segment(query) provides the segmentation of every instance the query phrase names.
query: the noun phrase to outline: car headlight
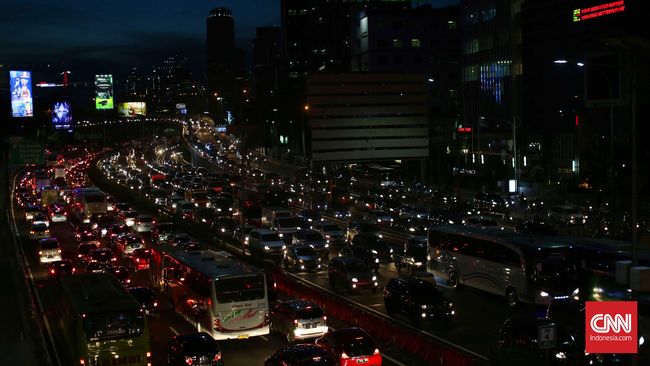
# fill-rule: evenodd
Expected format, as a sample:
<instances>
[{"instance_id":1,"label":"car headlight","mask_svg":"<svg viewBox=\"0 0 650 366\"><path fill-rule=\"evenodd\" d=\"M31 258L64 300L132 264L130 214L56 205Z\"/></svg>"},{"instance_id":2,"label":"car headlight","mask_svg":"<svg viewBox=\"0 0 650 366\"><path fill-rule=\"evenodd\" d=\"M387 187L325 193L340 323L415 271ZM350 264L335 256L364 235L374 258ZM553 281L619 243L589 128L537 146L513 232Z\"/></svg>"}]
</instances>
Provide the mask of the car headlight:
<instances>
[{"instance_id":1,"label":"car headlight","mask_svg":"<svg viewBox=\"0 0 650 366\"><path fill-rule=\"evenodd\" d=\"M549 295L547 292L543 291L541 291L540 294L541 297L548 297Z\"/></svg>"},{"instance_id":2,"label":"car headlight","mask_svg":"<svg viewBox=\"0 0 650 366\"><path fill-rule=\"evenodd\" d=\"M383 235L381 234L378 235L379 238L383 238Z\"/></svg>"},{"instance_id":3,"label":"car headlight","mask_svg":"<svg viewBox=\"0 0 650 366\"><path fill-rule=\"evenodd\" d=\"M379 263L379 259L377 258L375 258L375 263Z\"/></svg>"},{"instance_id":4,"label":"car headlight","mask_svg":"<svg viewBox=\"0 0 650 366\"><path fill-rule=\"evenodd\" d=\"M281 233L280 233L277 235L281 238L283 238L283 234Z\"/></svg>"},{"instance_id":5,"label":"car headlight","mask_svg":"<svg viewBox=\"0 0 650 366\"><path fill-rule=\"evenodd\" d=\"M392 254L394 251L391 247L389 252Z\"/></svg>"},{"instance_id":6,"label":"car headlight","mask_svg":"<svg viewBox=\"0 0 650 366\"><path fill-rule=\"evenodd\" d=\"M556 352L555 357L558 359L566 359L566 353L564 352Z\"/></svg>"},{"instance_id":7,"label":"car headlight","mask_svg":"<svg viewBox=\"0 0 650 366\"><path fill-rule=\"evenodd\" d=\"M572 292L572 296L574 297L578 297L580 293L580 289L578 288L577 288Z\"/></svg>"},{"instance_id":8,"label":"car headlight","mask_svg":"<svg viewBox=\"0 0 650 366\"><path fill-rule=\"evenodd\" d=\"M642 335L639 339L639 346L642 346L645 342L644 338Z\"/></svg>"},{"instance_id":9,"label":"car headlight","mask_svg":"<svg viewBox=\"0 0 650 366\"><path fill-rule=\"evenodd\" d=\"M427 305L421 305L422 310L423 309L426 309L427 307Z\"/></svg>"},{"instance_id":10,"label":"car headlight","mask_svg":"<svg viewBox=\"0 0 650 366\"><path fill-rule=\"evenodd\" d=\"M374 275L372 278L372 281L376 281L377 279L376 275L375 277Z\"/></svg>"},{"instance_id":11,"label":"car headlight","mask_svg":"<svg viewBox=\"0 0 650 366\"><path fill-rule=\"evenodd\" d=\"M325 244L324 248L325 246L325 248L329 248L329 244Z\"/></svg>"},{"instance_id":12,"label":"car headlight","mask_svg":"<svg viewBox=\"0 0 650 366\"><path fill-rule=\"evenodd\" d=\"M352 277L351 282L356 283L358 282L358 279L357 278L353 278Z\"/></svg>"},{"instance_id":13,"label":"car headlight","mask_svg":"<svg viewBox=\"0 0 650 366\"><path fill-rule=\"evenodd\" d=\"M268 246L264 246L264 250L269 251L270 249L270 247Z\"/></svg>"},{"instance_id":14,"label":"car headlight","mask_svg":"<svg viewBox=\"0 0 650 366\"><path fill-rule=\"evenodd\" d=\"M452 308L453 306L453 302L449 302L448 304L449 308Z\"/></svg>"},{"instance_id":15,"label":"car headlight","mask_svg":"<svg viewBox=\"0 0 650 366\"><path fill-rule=\"evenodd\" d=\"M287 248L286 245L283 245L282 248L284 250Z\"/></svg>"},{"instance_id":16,"label":"car headlight","mask_svg":"<svg viewBox=\"0 0 650 366\"><path fill-rule=\"evenodd\" d=\"M329 237L331 236L326 234L325 237L327 239L331 238Z\"/></svg>"}]
</instances>

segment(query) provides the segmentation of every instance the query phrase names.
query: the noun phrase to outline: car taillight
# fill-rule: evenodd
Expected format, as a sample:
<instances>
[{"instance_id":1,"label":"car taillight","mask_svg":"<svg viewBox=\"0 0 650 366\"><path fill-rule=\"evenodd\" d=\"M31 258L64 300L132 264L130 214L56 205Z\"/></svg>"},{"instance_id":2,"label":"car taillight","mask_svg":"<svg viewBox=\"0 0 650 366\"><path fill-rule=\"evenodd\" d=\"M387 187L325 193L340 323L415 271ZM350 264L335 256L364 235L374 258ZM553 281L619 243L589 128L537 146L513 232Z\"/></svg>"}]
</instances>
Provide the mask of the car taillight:
<instances>
[{"instance_id":1,"label":"car taillight","mask_svg":"<svg viewBox=\"0 0 650 366\"><path fill-rule=\"evenodd\" d=\"M147 366L151 366L152 363L151 362L152 355L151 352L147 352L146 354Z\"/></svg>"},{"instance_id":2,"label":"car taillight","mask_svg":"<svg viewBox=\"0 0 650 366\"><path fill-rule=\"evenodd\" d=\"M217 362L220 361L221 361L221 352L220 352L216 354L215 355L213 361Z\"/></svg>"},{"instance_id":3,"label":"car taillight","mask_svg":"<svg viewBox=\"0 0 650 366\"><path fill-rule=\"evenodd\" d=\"M61 248L60 250L59 248L58 253L61 254L62 252Z\"/></svg>"},{"instance_id":4,"label":"car taillight","mask_svg":"<svg viewBox=\"0 0 650 366\"><path fill-rule=\"evenodd\" d=\"M55 274L55 269L51 269L50 272L51 274Z\"/></svg>"},{"instance_id":5,"label":"car taillight","mask_svg":"<svg viewBox=\"0 0 650 366\"><path fill-rule=\"evenodd\" d=\"M374 351L374 355L379 355L380 353L379 349L377 347Z\"/></svg>"},{"instance_id":6,"label":"car taillight","mask_svg":"<svg viewBox=\"0 0 650 366\"><path fill-rule=\"evenodd\" d=\"M84 359L80 359L79 364L80 365L85 365L86 364Z\"/></svg>"},{"instance_id":7,"label":"car taillight","mask_svg":"<svg viewBox=\"0 0 650 366\"><path fill-rule=\"evenodd\" d=\"M343 359L349 359L350 357L344 352L342 352L340 358Z\"/></svg>"},{"instance_id":8,"label":"car taillight","mask_svg":"<svg viewBox=\"0 0 650 366\"><path fill-rule=\"evenodd\" d=\"M158 302L156 301L154 301L153 306L156 307L158 306Z\"/></svg>"},{"instance_id":9,"label":"car taillight","mask_svg":"<svg viewBox=\"0 0 650 366\"><path fill-rule=\"evenodd\" d=\"M136 262L140 263L138 262L140 262L140 258L136 258Z\"/></svg>"},{"instance_id":10,"label":"car taillight","mask_svg":"<svg viewBox=\"0 0 650 366\"><path fill-rule=\"evenodd\" d=\"M42 255L42 251L39 251L38 254L41 255Z\"/></svg>"},{"instance_id":11,"label":"car taillight","mask_svg":"<svg viewBox=\"0 0 650 366\"><path fill-rule=\"evenodd\" d=\"M191 357L187 356L186 355L185 360L186 364L188 365L192 365L193 361Z\"/></svg>"},{"instance_id":12,"label":"car taillight","mask_svg":"<svg viewBox=\"0 0 650 366\"><path fill-rule=\"evenodd\" d=\"M293 323L295 324L293 325L298 325L298 320L296 319L294 319Z\"/></svg>"}]
</instances>

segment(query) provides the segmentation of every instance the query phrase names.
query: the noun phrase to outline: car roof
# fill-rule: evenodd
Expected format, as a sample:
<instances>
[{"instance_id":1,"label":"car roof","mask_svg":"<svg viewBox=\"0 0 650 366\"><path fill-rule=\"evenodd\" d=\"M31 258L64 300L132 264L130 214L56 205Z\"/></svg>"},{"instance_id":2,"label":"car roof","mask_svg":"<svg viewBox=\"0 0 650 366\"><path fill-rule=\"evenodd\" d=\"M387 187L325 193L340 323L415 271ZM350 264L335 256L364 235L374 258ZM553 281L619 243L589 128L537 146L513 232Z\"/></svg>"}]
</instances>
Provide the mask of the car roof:
<instances>
[{"instance_id":1,"label":"car roof","mask_svg":"<svg viewBox=\"0 0 650 366\"><path fill-rule=\"evenodd\" d=\"M309 357L316 356L331 358L331 356L327 350L314 344L292 344L284 346L283 350L284 354L289 354L300 357L309 356Z\"/></svg>"},{"instance_id":2,"label":"car roof","mask_svg":"<svg viewBox=\"0 0 650 366\"><path fill-rule=\"evenodd\" d=\"M349 328L343 328L337 329L332 331L333 336L340 341L348 341L360 337L369 337L366 331L360 328L356 327Z\"/></svg>"},{"instance_id":3,"label":"car roof","mask_svg":"<svg viewBox=\"0 0 650 366\"><path fill-rule=\"evenodd\" d=\"M331 260L334 261L340 261L347 265L348 264L359 263L363 264L364 262L360 259L356 257L348 256L342 256L340 257L335 257Z\"/></svg>"},{"instance_id":4,"label":"car roof","mask_svg":"<svg viewBox=\"0 0 650 366\"><path fill-rule=\"evenodd\" d=\"M319 307L318 305L308 300L301 299L298 299L294 300L289 300L282 303L293 310L297 310L304 309L310 307Z\"/></svg>"}]
</instances>

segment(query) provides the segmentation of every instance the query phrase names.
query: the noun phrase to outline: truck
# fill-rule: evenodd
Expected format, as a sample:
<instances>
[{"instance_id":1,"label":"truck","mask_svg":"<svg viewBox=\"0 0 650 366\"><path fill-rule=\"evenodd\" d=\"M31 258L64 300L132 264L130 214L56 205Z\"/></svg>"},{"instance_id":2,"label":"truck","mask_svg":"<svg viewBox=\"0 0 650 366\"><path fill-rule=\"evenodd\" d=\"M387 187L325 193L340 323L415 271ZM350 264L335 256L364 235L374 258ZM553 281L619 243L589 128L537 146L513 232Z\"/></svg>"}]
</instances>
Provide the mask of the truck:
<instances>
[{"instance_id":1,"label":"truck","mask_svg":"<svg viewBox=\"0 0 650 366\"><path fill-rule=\"evenodd\" d=\"M44 210L52 204L58 202L59 198L59 194L58 190L55 189L50 187L44 187L41 191L41 204Z\"/></svg>"},{"instance_id":2,"label":"truck","mask_svg":"<svg viewBox=\"0 0 650 366\"><path fill-rule=\"evenodd\" d=\"M65 179L66 169L64 165L60 164L58 164L54 169L54 179L63 178Z\"/></svg>"},{"instance_id":3,"label":"truck","mask_svg":"<svg viewBox=\"0 0 650 366\"><path fill-rule=\"evenodd\" d=\"M282 207L263 207L261 211L262 215L262 225L265 227L271 227L277 218L286 217L291 217L291 212L288 208Z\"/></svg>"}]
</instances>

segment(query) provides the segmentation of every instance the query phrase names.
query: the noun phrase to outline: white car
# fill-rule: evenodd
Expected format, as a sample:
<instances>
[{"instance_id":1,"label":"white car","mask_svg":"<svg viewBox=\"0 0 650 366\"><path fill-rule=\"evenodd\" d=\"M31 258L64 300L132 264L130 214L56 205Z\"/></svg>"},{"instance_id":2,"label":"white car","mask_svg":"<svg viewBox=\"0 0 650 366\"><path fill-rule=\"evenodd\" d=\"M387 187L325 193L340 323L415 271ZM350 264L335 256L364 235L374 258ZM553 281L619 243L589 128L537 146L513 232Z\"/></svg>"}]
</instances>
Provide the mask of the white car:
<instances>
[{"instance_id":1,"label":"white car","mask_svg":"<svg viewBox=\"0 0 650 366\"><path fill-rule=\"evenodd\" d=\"M344 244L346 240L345 236L345 232L336 223L329 221L322 221L318 222L314 225L314 229L322 234L328 244Z\"/></svg>"},{"instance_id":2,"label":"white car","mask_svg":"<svg viewBox=\"0 0 650 366\"><path fill-rule=\"evenodd\" d=\"M49 214L50 220L53 223L58 223L67 222L67 218L64 207L62 206L51 206L49 210Z\"/></svg>"},{"instance_id":3,"label":"white car","mask_svg":"<svg viewBox=\"0 0 650 366\"><path fill-rule=\"evenodd\" d=\"M61 251L58 240L54 238L44 238L38 241L39 247L39 260L41 264L43 264L61 260Z\"/></svg>"},{"instance_id":4,"label":"white car","mask_svg":"<svg viewBox=\"0 0 650 366\"><path fill-rule=\"evenodd\" d=\"M32 221L33 224L38 224L40 223L46 225L46 227L49 227L50 226L50 222L47 215L43 213L39 213L35 215L34 214Z\"/></svg>"},{"instance_id":5,"label":"white car","mask_svg":"<svg viewBox=\"0 0 650 366\"><path fill-rule=\"evenodd\" d=\"M126 211L128 212L124 212L123 215L124 222L127 226L132 227L135 225L135 221L138 214L136 211Z\"/></svg>"},{"instance_id":6,"label":"white car","mask_svg":"<svg viewBox=\"0 0 650 366\"><path fill-rule=\"evenodd\" d=\"M135 226L134 224L135 231L139 233L146 232L151 232L155 223L155 222L152 216L148 215L138 215L135 221Z\"/></svg>"},{"instance_id":7,"label":"white car","mask_svg":"<svg viewBox=\"0 0 650 366\"><path fill-rule=\"evenodd\" d=\"M284 250L286 249L286 245L280 236L276 233L267 229L255 229L250 232L248 245L250 249L251 253L262 253L263 255L278 256L284 255Z\"/></svg>"}]
</instances>

